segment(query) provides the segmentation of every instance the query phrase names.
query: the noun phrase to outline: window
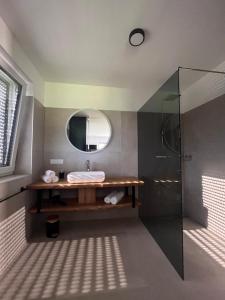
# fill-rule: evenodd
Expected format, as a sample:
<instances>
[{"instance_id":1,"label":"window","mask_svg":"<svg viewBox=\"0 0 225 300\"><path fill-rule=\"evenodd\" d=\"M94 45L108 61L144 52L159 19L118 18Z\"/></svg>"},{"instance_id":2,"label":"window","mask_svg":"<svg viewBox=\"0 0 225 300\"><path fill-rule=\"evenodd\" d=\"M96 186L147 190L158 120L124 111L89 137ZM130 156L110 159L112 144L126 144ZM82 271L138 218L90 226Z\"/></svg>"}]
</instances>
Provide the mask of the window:
<instances>
[{"instance_id":1,"label":"window","mask_svg":"<svg viewBox=\"0 0 225 300\"><path fill-rule=\"evenodd\" d=\"M0 66L0 175L10 174L14 171L14 167L17 147L18 121L19 117L21 97L22 85L18 83L15 79L4 70Z\"/></svg>"}]
</instances>

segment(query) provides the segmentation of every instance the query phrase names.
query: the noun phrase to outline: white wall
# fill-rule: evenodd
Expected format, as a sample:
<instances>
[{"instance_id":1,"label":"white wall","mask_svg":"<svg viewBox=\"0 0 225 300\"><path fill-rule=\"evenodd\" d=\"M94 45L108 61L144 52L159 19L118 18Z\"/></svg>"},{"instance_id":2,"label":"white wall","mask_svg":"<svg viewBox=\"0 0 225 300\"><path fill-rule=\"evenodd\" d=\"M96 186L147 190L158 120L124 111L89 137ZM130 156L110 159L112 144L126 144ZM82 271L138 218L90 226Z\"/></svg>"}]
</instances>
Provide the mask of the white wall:
<instances>
[{"instance_id":1,"label":"white wall","mask_svg":"<svg viewBox=\"0 0 225 300\"><path fill-rule=\"evenodd\" d=\"M183 80L188 73L188 76L195 75L196 71L184 70L181 69L180 72L181 97L181 112L184 113L195 108L212 100L224 94L225 94L225 74L206 73L206 72L201 74L205 75L198 80L188 88L183 91L182 86ZM219 71L225 71L225 61L213 69Z\"/></svg>"},{"instance_id":2,"label":"white wall","mask_svg":"<svg viewBox=\"0 0 225 300\"><path fill-rule=\"evenodd\" d=\"M137 111L145 102L149 97L149 91L141 89L134 89L120 88L105 86L84 85L52 82L46 82L45 87L45 101L44 105L47 107L62 108L80 108L78 109L88 108L104 110L125 111Z\"/></svg>"},{"instance_id":3,"label":"white wall","mask_svg":"<svg viewBox=\"0 0 225 300\"><path fill-rule=\"evenodd\" d=\"M5 23L0 16L0 55L4 57L4 59L8 60L11 65L13 61L21 70L21 73L24 73L27 79L33 83L33 89L34 95L42 104L44 101L44 81L39 73L26 55Z\"/></svg>"}]
</instances>

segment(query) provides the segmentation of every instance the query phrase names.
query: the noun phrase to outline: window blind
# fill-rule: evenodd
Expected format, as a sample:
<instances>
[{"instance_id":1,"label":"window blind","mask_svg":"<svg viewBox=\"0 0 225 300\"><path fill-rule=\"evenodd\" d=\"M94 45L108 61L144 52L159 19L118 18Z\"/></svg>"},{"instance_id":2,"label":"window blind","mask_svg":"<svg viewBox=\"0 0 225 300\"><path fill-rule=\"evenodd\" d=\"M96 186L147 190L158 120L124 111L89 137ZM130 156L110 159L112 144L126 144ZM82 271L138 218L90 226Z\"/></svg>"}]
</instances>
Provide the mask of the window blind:
<instances>
[{"instance_id":1,"label":"window blind","mask_svg":"<svg viewBox=\"0 0 225 300\"><path fill-rule=\"evenodd\" d=\"M17 124L18 112L20 97L22 87L11 77L7 73L0 69L0 168L10 166L13 153L14 144Z\"/></svg>"}]
</instances>

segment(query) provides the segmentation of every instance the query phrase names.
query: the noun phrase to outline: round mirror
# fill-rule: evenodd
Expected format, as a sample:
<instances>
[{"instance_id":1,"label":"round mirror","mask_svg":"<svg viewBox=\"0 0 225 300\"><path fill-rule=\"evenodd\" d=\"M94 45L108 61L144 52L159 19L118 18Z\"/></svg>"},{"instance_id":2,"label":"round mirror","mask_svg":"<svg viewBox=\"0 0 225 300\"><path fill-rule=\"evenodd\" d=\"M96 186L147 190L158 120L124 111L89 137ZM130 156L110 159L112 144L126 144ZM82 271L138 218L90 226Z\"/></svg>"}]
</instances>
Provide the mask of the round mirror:
<instances>
[{"instance_id":1,"label":"round mirror","mask_svg":"<svg viewBox=\"0 0 225 300\"><path fill-rule=\"evenodd\" d=\"M71 144L77 149L84 152L96 152L101 150L105 148L108 144L110 140L111 136L111 127L110 123L108 119L102 112L96 110L86 109L85 110L81 110L72 115L69 119L67 125L66 129L68 138Z\"/></svg>"}]
</instances>

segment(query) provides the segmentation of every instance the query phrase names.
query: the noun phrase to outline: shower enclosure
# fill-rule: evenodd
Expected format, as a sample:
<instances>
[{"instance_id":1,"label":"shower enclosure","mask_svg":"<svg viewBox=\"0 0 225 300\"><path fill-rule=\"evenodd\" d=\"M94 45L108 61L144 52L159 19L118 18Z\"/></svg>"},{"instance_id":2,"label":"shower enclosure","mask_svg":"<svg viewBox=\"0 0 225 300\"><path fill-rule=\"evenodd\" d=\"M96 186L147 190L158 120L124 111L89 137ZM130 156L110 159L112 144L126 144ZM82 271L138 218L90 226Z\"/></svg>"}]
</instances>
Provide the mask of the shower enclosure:
<instances>
[{"instance_id":1,"label":"shower enclosure","mask_svg":"<svg viewBox=\"0 0 225 300\"><path fill-rule=\"evenodd\" d=\"M138 112L138 152L139 176L145 183L140 192L141 193L142 205L140 209L140 218L179 274L183 278L184 274L183 265L183 250L182 201L181 142L180 115L179 70L178 69L145 104Z\"/></svg>"},{"instance_id":2,"label":"shower enclosure","mask_svg":"<svg viewBox=\"0 0 225 300\"><path fill-rule=\"evenodd\" d=\"M225 173L224 169L225 157L224 129L225 125L225 72L186 68L180 67L145 104L138 112L138 150L139 178L144 180L145 184L140 192L142 201L142 205L139 211L140 218L180 276L184 279L184 261L183 236L186 243L191 241L214 259L216 263L225 266L224 254L221 250L225 241L224 217L225 213L224 199L225 195ZM221 64L221 69L225 68ZM188 259L185 263L189 263Z\"/></svg>"}]
</instances>

